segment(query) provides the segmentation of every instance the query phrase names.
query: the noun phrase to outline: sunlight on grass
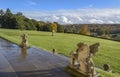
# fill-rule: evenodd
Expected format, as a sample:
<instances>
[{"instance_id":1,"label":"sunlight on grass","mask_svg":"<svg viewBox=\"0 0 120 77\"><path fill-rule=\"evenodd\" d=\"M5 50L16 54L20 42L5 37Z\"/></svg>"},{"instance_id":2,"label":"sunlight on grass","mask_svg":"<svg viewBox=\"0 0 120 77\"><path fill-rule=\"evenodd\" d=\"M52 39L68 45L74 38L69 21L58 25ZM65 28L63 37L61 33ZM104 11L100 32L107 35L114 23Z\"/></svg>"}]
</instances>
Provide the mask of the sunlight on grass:
<instances>
[{"instance_id":1,"label":"sunlight on grass","mask_svg":"<svg viewBox=\"0 0 120 77\"><path fill-rule=\"evenodd\" d=\"M4 29L0 29L0 36L13 42L19 45L20 45L21 39L20 35L23 33L24 33L28 34L28 38L30 46L31 45L33 45L46 50L51 51L52 51L53 47L54 48L58 51L57 52L67 56L69 56L69 55L71 51L75 51L77 46L75 45L80 42L85 42L90 45L96 43L96 42L100 42L100 48L99 52L95 55L94 60L94 61L97 66L98 67L102 68L103 64L107 63L111 65L111 68L113 71L114 72L120 73L120 55L119 57L120 53L120 42L119 42L108 40L96 38L80 35L72 34L56 33L55 36L51 36L51 32L32 31L24 31L16 30ZM112 76L114 77L118 77L117 74L116 76ZM108 77L113 77L111 76L105 76Z\"/></svg>"}]
</instances>

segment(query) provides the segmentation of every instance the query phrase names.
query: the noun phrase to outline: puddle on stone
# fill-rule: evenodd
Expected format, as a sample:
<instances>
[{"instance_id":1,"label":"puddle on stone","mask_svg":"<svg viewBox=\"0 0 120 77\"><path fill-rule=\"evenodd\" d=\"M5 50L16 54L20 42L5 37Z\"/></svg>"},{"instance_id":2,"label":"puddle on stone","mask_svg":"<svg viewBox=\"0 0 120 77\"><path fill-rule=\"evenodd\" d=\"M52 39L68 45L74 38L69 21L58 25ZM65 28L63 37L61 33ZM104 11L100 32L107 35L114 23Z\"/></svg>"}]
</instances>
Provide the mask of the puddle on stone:
<instances>
[{"instance_id":1,"label":"puddle on stone","mask_svg":"<svg viewBox=\"0 0 120 77\"><path fill-rule=\"evenodd\" d=\"M26 58L27 58L28 54L27 48L21 48L21 57Z\"/></svg>"}]
</instances>

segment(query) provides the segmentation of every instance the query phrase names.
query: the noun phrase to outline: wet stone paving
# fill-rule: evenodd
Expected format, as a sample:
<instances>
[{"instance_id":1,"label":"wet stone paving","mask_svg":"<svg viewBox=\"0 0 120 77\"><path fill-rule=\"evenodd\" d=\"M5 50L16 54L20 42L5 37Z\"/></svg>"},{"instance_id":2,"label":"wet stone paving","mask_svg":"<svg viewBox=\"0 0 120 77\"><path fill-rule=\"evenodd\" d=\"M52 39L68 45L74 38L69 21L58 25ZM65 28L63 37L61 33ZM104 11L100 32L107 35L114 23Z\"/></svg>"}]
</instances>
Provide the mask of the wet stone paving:
<instances>
[{"instance_id":1,"label":"wet stone paving","mask_svg":"<svg viewBox=\"0 0 120 77\"><path fill-rule=\"evenodd\" d=\"M55 54L53 54L47 51L34 47L34 46L28 49L27 52L22 51L20 47L7 41L0 38L0 77L70 77L64 70L64 69L68 64L69 66L69 58L66 57L61 55Z\"/></svg>"}]
</instances>

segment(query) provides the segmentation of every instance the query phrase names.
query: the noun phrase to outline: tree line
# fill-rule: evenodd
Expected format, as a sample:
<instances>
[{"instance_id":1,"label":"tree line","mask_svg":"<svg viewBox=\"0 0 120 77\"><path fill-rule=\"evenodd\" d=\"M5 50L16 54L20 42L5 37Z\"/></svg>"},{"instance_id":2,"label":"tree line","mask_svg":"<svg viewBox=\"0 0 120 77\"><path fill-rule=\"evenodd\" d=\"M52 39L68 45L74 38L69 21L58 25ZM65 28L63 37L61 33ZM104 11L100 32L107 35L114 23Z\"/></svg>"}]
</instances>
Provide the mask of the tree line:
<instances>
[{"instance_id":1,"label":"tree line","mask_svg":"<svg viewBox=\"0 0 120 77\"><path fill-rule=\"evenodd\" d=\"M0 27L2 28L15 29L26 30L30 30L45 31L50 31L50 32L54 30L56 32L60 32L69 33L68 27L67 29L65 26L66 25L62 25L57 22L52 22L52 23L50 22L38 21L34 19L30 19L23 15L22 12L18 12L15 14L14 15L8 7L6 10L7 11L2 11L4 10L0 9ZM80 32L82 34L89 35L90 33L90 32L87 26L83 27L81 27ZM73 30L73 33L76 33L77 29L76 31L74 26L70 29Z\"/></svg>"},{"instance_id":2,"label":"tree line","mask_svg":"<svg viewBox=\"0 0 120 77\"><path fill-rule=\"evenodd\" d=\"M30 30L45 31L52 31L53 29L57 32L63 32L64 31L63 28L64 30L63 26L56 22L50 23L52 22L48 22L38 21L34 19L30 19L24 16L21 12L17 12L16 14L13 14L9 8L7 8L6 11L2 11L4 10L0 9L0 27L2 28L15 29L26 30Z\"/></svg>"},{"instance_id":3,"label":"tree line","mask_svg":"<svg viewBox=\"0 0 120 77\"><path fill-rule=\"evenodd\" d=\"M36 27L34 26L37 26L37 21L33 19L30 19L24 16L21 12L17 12L16 14L13 14L9 8L4 12L1 8L0 13L0 27L4 28L15 29L26 30L24 29L29 30L36 30Z\"/></svg>"}]
</instances>

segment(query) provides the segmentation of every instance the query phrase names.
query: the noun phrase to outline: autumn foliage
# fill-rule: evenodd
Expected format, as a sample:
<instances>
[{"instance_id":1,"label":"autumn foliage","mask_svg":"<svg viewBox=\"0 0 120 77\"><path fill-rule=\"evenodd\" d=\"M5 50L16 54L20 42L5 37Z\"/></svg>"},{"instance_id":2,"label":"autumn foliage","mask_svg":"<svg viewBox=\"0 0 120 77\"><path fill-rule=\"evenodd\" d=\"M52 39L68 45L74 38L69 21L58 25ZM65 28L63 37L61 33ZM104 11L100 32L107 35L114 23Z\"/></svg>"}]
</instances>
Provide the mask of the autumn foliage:
<instances>
[{"instance_id":1,"label":"autumn foliage","mask_svg":"<svg viewBox=\"0 0 120 77\"><path fill-rule=\"evenodd\" d=\"M81 26L80 30L80 34L86 35L90 35L90 33L89 29L87 25L83 25L85 26Z\"/></svg>"},{"instance_id":2,"label":"autumn foliage","mask_svg":"<svg viewBox=\"0 0 120 77\"><path fill-rule=\"evenodd\" d=\"M51 24L52 30L55 30L53 31L57 32L57 24L58 23L54 22Z\"/></svg>"}]
</instances>

